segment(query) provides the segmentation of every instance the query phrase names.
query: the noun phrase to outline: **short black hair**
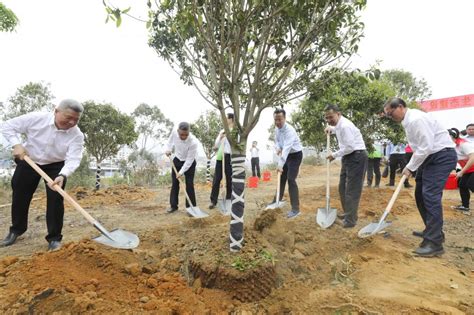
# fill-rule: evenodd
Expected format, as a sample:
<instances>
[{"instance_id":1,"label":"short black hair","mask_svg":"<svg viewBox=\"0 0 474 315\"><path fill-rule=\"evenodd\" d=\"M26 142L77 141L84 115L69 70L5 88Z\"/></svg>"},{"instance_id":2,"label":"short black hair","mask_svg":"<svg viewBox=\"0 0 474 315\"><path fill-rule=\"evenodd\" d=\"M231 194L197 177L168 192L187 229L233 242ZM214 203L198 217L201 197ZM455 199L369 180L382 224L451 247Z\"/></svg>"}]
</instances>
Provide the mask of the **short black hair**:
<instances>
[{"instance_id":1,"label":"short black hair","mask_svg":"<svg viewBox=\"0 0 474 315\"><path fill-rule=\"evenodd\" d=\"M283 114L284 117L286 117L286 111L282 108L279 108L275 109L275 110L273 114L275 115L279 114Z\"/></svg>"},{"instance_id":2,"label":"short black hair","mask_svg":"<svg viewBox=\"0 0 474 315\"><path fill-rule=\"evenodd\" d=\"M332 104L327 104L324 109L324 111L331 111L340 113L341 111L338 105Z\"/></svg>"},{"instance_id":3,"label":"short black hair","mask_svg":"<svg viewBox=\"0 0 474 315\"><path fill-rule=\"evenodd\" d=\"M230 119L234 120L234 113L228 113L227 116L228 119Z\"/></svg>"},{"instance_id":4,"label":"short black hair","mask_svg":"<svg viewBox=\"0 0 474 315\"><path fill-rule=\"evenodd\" d=\"M190 124L187 122L180 122L178 126L178 129L184 131L189 131L190 127Z\"/></svg>"},{"instance_id":5,"label":"short black hair","mask_svg":"<svg viewBox=\"0 0 474 315\"><path fill-rule=\"evenodd\" d=\"M388 106L391 108L396 108L400 106L405 107L406 107L406 102L402 99L398 97L394 97L390 99L384 104L384 108Z\"/></svg>"},{"instance_id":6,"label":"short black hair","mask_svg":"<svg viewBox=\"0 0 474 315\"><path fill-rule=\"evenodd\" d=\"M449 132L450 136L456 139L458 139L460 135L460 131L456 128L452 128L448 129L448 134Z\"/></svg>"},{"instance_id":7,"label":"short black hair","mask_svg":"<svg viewBox=\"0 0 474 315\"><path fill-rule=\"evenodd\" d=\"M466 129L470 128L468 127L474 126L474 123L470 123L466 125Z\"/></svg>"}]
</instances>

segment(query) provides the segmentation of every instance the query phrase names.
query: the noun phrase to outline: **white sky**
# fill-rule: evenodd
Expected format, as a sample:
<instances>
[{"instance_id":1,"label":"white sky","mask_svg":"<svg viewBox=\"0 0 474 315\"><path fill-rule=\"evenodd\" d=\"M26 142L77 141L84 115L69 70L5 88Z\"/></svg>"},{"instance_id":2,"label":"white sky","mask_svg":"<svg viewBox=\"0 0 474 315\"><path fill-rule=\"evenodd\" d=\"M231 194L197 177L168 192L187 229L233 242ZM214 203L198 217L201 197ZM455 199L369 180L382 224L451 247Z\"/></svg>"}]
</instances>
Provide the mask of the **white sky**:
<instances>
[{"instance_id":1,"label":"white sky","mask_svg":"<svg viewBox=\"0 0 474 315\"><path fill-rule=\"evenodd\" d=\"M0 102L13 95L17 88L31 81L49 82L57 101L68 98L111 102L122 110L129 113L141 102L160 106L165 115L176 123L183 120L194 121L201 112L211 108L192 87L185 86L167 63L161 60L147 44L147 31L144 24L128 19L124 20L121 27L117 29L113 23L104 24L106 16L101 0L0 0L17 14L21 22L15 33L0 33ZM426 79L433 91L432 99L474 93L473 83L474 65L473 59L474 1L468 0L376 0L371 0L363 14L363 20L366 24L365 38L361 41L359 55L354 57L352 65L364 69L382 59L381 69L400 68L411 72L417 77ZM266 132L272 121L271 110L268 110L249 140L258 139L262 148L267 138ZM139 5L143 5L146 1L117 1L113 2L124 8L133 2L131 13L135 15Z\"/></svg>"}]
</instances>

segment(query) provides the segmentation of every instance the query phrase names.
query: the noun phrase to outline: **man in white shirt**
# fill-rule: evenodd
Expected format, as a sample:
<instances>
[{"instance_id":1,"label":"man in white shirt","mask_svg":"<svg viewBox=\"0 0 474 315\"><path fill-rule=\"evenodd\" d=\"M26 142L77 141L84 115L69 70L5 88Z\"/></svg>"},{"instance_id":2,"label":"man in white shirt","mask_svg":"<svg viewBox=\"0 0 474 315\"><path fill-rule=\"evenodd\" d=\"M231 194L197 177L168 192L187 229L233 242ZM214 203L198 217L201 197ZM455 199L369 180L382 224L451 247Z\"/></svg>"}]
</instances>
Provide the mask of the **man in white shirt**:
<instances>
[{"instance_id":1,"label":"man in white shirt","mask_svg":"<svg viewBox=\"0 0 474 315\"><path fill-rule=\"evenodd\" d=\"M258 178L261 178L259 160L259 150L257 147L257 141L253 141L252 144L252 148L250 149L251 157L251 163L252 175L253 177L258 176Z\"/></svg>"},{"instance_id":2,"label":"man in white shirt","mask_svg":"<svg viewBox=\"0 0 474 315\"><path fill-rule=\"evenodd\" d=\"M215 208L218 200L220 185L223 176L222 167L222 160L224 159L225 164L224 166L225 170L226 184L226 200L230 200L232 192L232 177L231 154L232 152L230 144L225 134L225 130L221 130L217 137L215 141L214 149L217 150L216 159L215 170L211 192L210 199L209 209ZM227 122L230 129L232 129L234 124L234 113L227 113Z\"/></svg>"},{"instance_id":3,"label":"man in white shirt","mask_svg":"<svg viewBox=\"0 0 474 315\"><path fill-rule=\"evenodd\" d=\"M178 210L179 196L179 185L178 178L185 176L186 187L186 191L194 207L196 206L196 199L194 187L194 180L196 165L195 159L197 155L198 146L198 142L194 135L190 134L190 125L186 122L182 122L178 125L178 129L172 131L168 141L166 155L170 157L174 149L175 156L173 162L179 174L176 174L173 168L171 173L172 181L172 185L170 193L170 208L167 209L167 213L172 213ZM191 207L186 199L186 208Z\"/></svg>"},{"instance_id":4,"label":"man in white shirt","mask_svg":"<svg viewBox=\"0 0 474 315\"><path fill-rule=\"evenodd\" d=\"M326 133L335 133L339 144L339 150L326 157L331 161L338 157L342 157L342 164L340 173L339 190L340 199L344 214L337 216L343 219L343 228L351 228L356 225L358 218L358 209L363 185L364 175L366 171L368 158L366 147L359 129L349 120L342 115L338 106L330 104L325 107L325 116L326 122L330 125L325 130Z\"/></svg>"},{"instance_id":5,"label":"man in white shirt","mask_svg":"<svg viewBox=\"0 0 474 315\"><path fill-rule=\"evenodd\" d=\"M292 210L287 213L287 218L294 218L300 214L299 203L299 192L296 180L303 157L301 142L294 128L290 125L286 123L286 113L284 109L276 109L273 114L275 126L275 147L277 155L279 156L278 161L277 171L281 173L280 192L279 201L283 198L286 182L288 181L290 201ZM273 203L276 202L276 195L273 201Z\"/></svg>"},{"instance_id":6,"label":"man in white shirt","mask_svg":"<svg viewBox=\"0 0 474 315\"><path fill-rule=\"evenodd\" d=\"M466 136L463 138L466 140L474 143L474 123L471 123L466 126Z\"/></svg>"},{"instance_id":7,"label":"man in white shirt","mask_svg":"<svg viewBox=\"0 0 474 315\"><path fill-rule=\"evenodd\" d=\"M450 173L456 167L457 157L454 149L455 145L446 130L433 117L419 110L407 108L405 102L399 98L391 98L384 106L384 113L394 121L401 123L405 130L408 142L414 152L412 157L402 172L408 177L416 170L416 178L415 197L418 210L425 225L424 232L413 231L414 236L423 237L423 241L414 253L420 256L429 257L441 255L445 252L442 245L444 241L443 224L442 195L445 184Z\"/></svg>"},{"instance_id":8,"label":"man in white shirt","mask_svg":"<svg viewBox=\"0 0 474 315\"><path fill-rule=\"evenodd\" d=\"M49 243L48 250L57 250L61 246L64 211L63 197L54 190L56 184L64 189L67 177L71 175L79 165L82 158L84 137L77 124L84 109L82 105L75 100L65 99L57 107L53 113L30 113L8 120L0 126L0 131L13 148L13 154L17 165L12 178L12 204L11 208L12 222L9 232L5 239L0 242L0 246L9 246L15 243L16 239L27 230L29 206L33 195L41 179L40 175L24 161L24 156L28 155L50 177L54 179L54 185L47 185L46 189L47 197L47 204L46 217L48 233L46 239ZM21 142L21 135L25 135L25 142Z\"/></svg>"}]
</instances>

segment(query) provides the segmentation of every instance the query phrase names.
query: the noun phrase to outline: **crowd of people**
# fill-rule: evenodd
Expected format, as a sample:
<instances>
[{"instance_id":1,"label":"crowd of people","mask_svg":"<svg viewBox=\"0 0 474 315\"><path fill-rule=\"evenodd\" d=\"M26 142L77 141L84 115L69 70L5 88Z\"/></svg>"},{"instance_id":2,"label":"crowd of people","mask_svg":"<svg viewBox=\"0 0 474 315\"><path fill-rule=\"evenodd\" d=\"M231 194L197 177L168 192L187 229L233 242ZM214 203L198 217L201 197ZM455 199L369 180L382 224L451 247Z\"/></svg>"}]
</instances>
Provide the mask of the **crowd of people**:
<instances>
[{"instance_id":1,"label":"crowd of people","mask_svg":"<svg viewBox=\"0 0 474 315\"><path fill-rule=\"evenodd\" d=\"M334 134L338 143L338 150L325 156L330 161L341 158L339 194L343 212L338 215L344 228L354 228L358 220L358 209L365 177L369 187L379 188L382 175L380 168L382 163L387 163L388 186L394 186L397 169L407 177L404 186L411 189L409 178L414 177L416 204L425 227L423 231L413 231L414 235L424 239L414 253L420 256L430 257L440 255L444 252L443 213L441 201L443 189L449 174L458 166L457 175L462 204L454 208L463 211L469 211L470 195L474 188L474 123L466 126L465 135L456 128L446 130L431 116L417 109L408 108L403 99L393 98L384 104L383 111L385 116L402 125L405 131L407 143L373 143L374 150L368 151L360 130L341 111L337 105L330 104L323 110L328 127L323 131L328 134ZM48 233L46 237L49 250L58 250L61 246L64 210L63 199L55 190L56 185L64 188L68 178L79 165L83 154L84 137L77 125L83 111L82 105L73 99L62 100L53 113L31 113L8 120L0 126L0 131L12 146L14 159L17 165L12 180L13 191L11 212L12 224L6 237L0 242L0 246L10 246L27 230L29 205L41 178L23 159L26 154L55 181L47 186L47 208L46 217ZM301 141L294 127L287 123L285 109L276 109L273 114L275 129L275 151L278 156L277 169L281 177L279 195L275 195L273 202L282 200L287 185L291 207L287 214L288 220L300 215L300 203L297 179L303 156ZM167 144L166 153L177 170L171 172L172 182L168 214L178 211L179 179L183 176L186 183L185 187L191 206L197 206L194 185L198 140L190 133L190 123L182 122L171 133ZM217 136L215 142L216 157L215 170L210 197L209 209L214 209L217 205L221 180L225 177L225 199L230 200L232 196L232 148L223 129ZM250 150L253 176L260 177L259 151L255 141ZM227 125L231 131L234 125L234 114L227 113ZM186 199L186 207L190 206Z\"/></svg>"}]
</instances>

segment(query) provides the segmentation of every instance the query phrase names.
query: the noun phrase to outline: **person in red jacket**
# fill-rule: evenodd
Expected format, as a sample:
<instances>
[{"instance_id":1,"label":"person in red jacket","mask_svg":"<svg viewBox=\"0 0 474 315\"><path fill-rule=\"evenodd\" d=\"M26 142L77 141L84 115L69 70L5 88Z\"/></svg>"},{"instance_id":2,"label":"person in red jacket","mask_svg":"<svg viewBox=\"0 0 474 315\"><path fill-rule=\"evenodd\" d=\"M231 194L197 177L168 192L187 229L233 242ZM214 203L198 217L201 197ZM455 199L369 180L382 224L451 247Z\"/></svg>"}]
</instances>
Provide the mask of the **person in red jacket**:
<instances>
[{"instance_id":1,"label":"person in red jacket","mask_svg":"<svg viewBox=\"0 0 474 315\"><path fill-rule=\"evenodd\" d=\"M461 167L461 170L457 174L458 183L459 191L462 203L461 205L455 206L453 207L454 209L467 212L470 211L470 192L474 192L474 143L467 141L466 139L460 138L460 134L459 130L455 128L450 128L448 131L456 145L455 149L458 157L458 163Z\"/></svg>"}]
</instances>

